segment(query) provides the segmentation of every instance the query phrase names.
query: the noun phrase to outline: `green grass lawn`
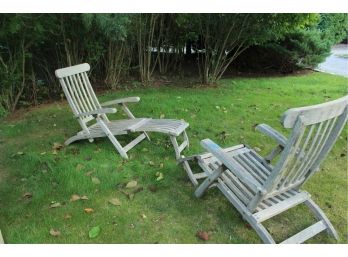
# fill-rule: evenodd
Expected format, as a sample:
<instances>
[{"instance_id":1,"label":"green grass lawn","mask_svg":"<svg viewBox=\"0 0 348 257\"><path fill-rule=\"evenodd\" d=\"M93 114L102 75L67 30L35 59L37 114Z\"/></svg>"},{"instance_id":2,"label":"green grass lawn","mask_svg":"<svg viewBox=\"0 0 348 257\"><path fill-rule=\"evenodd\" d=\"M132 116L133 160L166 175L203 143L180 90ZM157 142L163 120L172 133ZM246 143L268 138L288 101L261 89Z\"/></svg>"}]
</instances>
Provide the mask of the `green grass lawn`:
<instances>
[{"instance_id":1,"label":"green grass lawn","mask_svg":"<svg viewBox=\"0 0 348 257\"><path fill-rule=\"evenodd\" d=\"M130 160L124 162L107 139L99 139L92 143L85 141L77 142L54 153L52 147L55 142L61 143L80 129L65 100L26 111L0 122L0 227L6 243L203 243L196 236L197 230L210 232L208 243L262 243L256 233L244 222L239 214L217 189L212 189L200 200L193 196L194 189L181 166L176 165L174 151L166 135L155 133L150 134L152 141L144 141L130 151ZM347 78L317 73L307 75L267 78L247 78L223 79L218 88L185 88L185 85L135 89L105 93L99 96L101 102L127 96L141 96L141 102L131 106L136 116L143 117L184 119L191 124L187 131L192 144L185 155L201 152L200 140L210 138L224 147L244 143L261 149L261 154L266 154L274 145L272 141L254 130L255 124L266 123L288 135L289 131L282 129L279 121L281 114L289 108L320 103L347 95ZM347 130L345 130L318 173L305 186L315 201L320 205L338 231L341 243L347 243ZM265 225L278 241L290 236L314 222L314 218L304 206L299 206L266 222ZM133 180L137 181L137 193L128 198L121 186ZM327 233L322 233L307 242L316 243L336 243ZM90 239L88 235L89 230L97 225L102 230L96 238ZM70 201L72 194L86 195L89 200ZM121 203L118 207L107 201L117 197ZM60 231L61 235L56 237L49 234L52 228ZM120 140L124 145L132 136L121 136ZM156 172L162 172L164 179L157 181ZM109 117L122 117L120 110ZM49 208L51 203L60 203L58 208ZM92 208L94 212L86 213L84 208ZM129 193L135 189L127 189Z\"/></svg>"}]
</instances>

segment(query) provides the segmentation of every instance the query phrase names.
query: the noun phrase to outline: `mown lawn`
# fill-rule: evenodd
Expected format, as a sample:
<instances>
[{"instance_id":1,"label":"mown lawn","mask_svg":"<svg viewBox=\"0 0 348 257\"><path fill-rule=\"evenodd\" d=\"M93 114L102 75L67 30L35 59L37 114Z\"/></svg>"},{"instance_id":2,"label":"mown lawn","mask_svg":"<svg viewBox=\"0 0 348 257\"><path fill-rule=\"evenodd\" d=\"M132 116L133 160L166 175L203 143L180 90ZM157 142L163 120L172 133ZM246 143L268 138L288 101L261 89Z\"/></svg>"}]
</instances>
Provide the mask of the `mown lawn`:
<instances>
[{"instance_id":1,"label":"mown lawn","mask_svg":"<svg viewBox=\"0 0 348 257\"><path fill-rule=\"evenodd\" d=\"M92 143L81 141L54 152L52 148L54 143L63 143L65 139L77 132L79 128L66 102L62 101L23 112L15 118L8 118L0 122L0 227L6 243L203 243L196 236L197 231L207 231L210 235L209 243L261 243L257 234L245 224L241 217L217 189L212 189L201 199L196 199L193 195L194 190L182 168L176 164L173 150L167 137L162 134L151 134L152 141L144 141L130 152L130 160L126 162L121 159L107 139L100 139ZM321 103L347 94L347 78L317 73L307 75L267 78L239 78L222 80L218 88L189 88L174 86L151 88L141 88L105 93L99 96L101 102L127 96L141 96L141 102L130 107L138 117L169 118L185 119L191 124L187 131L192 145L185 154L189 155L203 151L199 144L201 139L210 138L223 146L244 143L261 149L261 154L265 154L274 146L273 142L254 130L254 124L267 123L286 134L290 132L282 129L279 120L282 113L292 107ZM347 130L345 130L319 172L304 186L328 216L340 235L340 243L347 243ZM266 226L279 242L314 222L314 218L304 206L299 206L266 222ZM325 232L308 241L314 243L336 243ZM129 198L121 186L133 180L137 181L137 187L126 191L139 191ZM89 230L96 225L101 228L100 234L94 239L88 237ZM88 200L69 201L73 194L87 196ZM118 207L107 201L117 197L121 203ZM52 228L60 231L60 236L54 237L49 232ZM157 181L156 172L163 173L163 180ZM130 137L124 136L119 139L124 145ZM84 208L92 208L94 212L86 213ZM49 208L53 202L60 207ZM121 117L121 110L114 117Z\"/></svg>"}]
</instances>

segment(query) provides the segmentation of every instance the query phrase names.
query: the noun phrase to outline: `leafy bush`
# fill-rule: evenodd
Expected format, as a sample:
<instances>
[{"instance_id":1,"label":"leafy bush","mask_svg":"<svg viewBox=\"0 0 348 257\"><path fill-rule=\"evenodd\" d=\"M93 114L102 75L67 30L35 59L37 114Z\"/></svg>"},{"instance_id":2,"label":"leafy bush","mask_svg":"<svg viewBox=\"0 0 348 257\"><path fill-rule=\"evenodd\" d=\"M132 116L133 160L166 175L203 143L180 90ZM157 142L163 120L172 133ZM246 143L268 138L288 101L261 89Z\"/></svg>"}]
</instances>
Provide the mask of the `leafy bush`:
<instances>
[{"instance_id":1,"label":"leafy bush","mask_svg":"<svg viewBox=\"0 0 348 257\"><path fill-rule=\"evenodd\" d=\"M348 20L346 14L321 14L319 19L314 25L301 27L297 28L293 31L287 33L280 40L268 42L261 45L255 45L246 50L236 61L234 68L241 70L253 71L289 73L299 69L309 68L313 68L323 61L330 53L331 46L341 41L346 37Z\"/></svg>"}]
</instances>

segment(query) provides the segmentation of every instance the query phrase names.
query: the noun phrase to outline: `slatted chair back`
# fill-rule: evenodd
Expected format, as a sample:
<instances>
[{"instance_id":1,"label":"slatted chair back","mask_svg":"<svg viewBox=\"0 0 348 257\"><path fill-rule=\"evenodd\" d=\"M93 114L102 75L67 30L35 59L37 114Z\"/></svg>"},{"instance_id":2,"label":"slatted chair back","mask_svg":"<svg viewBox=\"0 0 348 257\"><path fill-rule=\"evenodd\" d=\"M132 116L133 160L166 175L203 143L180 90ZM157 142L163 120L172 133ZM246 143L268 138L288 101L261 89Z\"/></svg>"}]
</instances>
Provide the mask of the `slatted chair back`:
<instances>
[{"instance_id":1,"label":"slatted chair back","mask_svg":"<svg viewBox=\"0 0 348 257\"><path fill-rule=\"evenodd\" d=\"M325 158L333 146L347 122L348 104L348 96L326 103L306 107L290 109L283 114L282 123L285 128L292 128L292 133L279 159L265 185L268 194L273 194L283 192L293 188L298 188L318 169L320 164Z\"/></svg>"},{"instance_id":2,"label":"slatted chair back","mask_svg":"<svg viewBox=\"0 0 348 257\"><path fill-rule=\"evenodd\" d=\"M88 77L87 73L90 69L90 65L86 63L82 64L56 70L55 73L56 77L58 78L61 85L65 94L69 104L74 114L78 119L80 124L84 130L88 130L86 124L94 118L90 115L77 117L81 114L102 108L95 94ZM103 114L103 119L108 120L105 114Z\"/></svg>"}]
</instances>

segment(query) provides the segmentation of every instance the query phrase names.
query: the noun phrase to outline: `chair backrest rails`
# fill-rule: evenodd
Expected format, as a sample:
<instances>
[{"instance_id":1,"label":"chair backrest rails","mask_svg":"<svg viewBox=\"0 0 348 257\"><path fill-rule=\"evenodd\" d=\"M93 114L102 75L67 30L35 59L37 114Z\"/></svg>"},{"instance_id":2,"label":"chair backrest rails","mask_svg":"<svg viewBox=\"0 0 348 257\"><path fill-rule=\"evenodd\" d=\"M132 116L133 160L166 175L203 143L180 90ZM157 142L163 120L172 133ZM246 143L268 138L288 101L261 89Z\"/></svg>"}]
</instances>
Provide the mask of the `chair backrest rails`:
<instances>
[{"instance_id":1,"label":"chair backrest rails","mask_svg":"<svg viewBox=\"0 0 348 257\"><path fill-rule=\"evenodd\" d=\"M268 195L273 195L277 193L284 192L293 188L298 188L312 176L331 149L339 136L347 121L348 114L348 95L337 100L322 104L306 107L289 109L282 117L282 123L285 128L292 128L292 132L281 155L265 185Z\"/></svg>"}]
</instances>

